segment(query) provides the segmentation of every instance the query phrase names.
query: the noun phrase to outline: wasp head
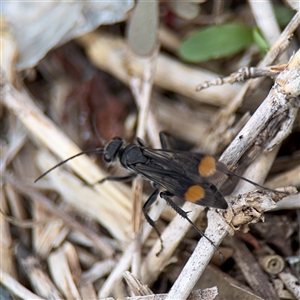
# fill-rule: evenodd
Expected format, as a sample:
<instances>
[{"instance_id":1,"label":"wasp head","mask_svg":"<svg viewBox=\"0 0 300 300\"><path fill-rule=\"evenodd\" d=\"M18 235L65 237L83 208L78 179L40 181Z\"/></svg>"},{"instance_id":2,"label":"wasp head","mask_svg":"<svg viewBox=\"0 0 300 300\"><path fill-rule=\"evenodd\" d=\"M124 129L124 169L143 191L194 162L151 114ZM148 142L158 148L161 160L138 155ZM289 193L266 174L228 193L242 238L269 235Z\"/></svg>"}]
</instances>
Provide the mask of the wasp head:
<instances>
[{"instance_id":1,"label":"wasp head","mask_svg":"<svg viewBox=\"0 0 300 300\"><path fill-rule=\"evenodd\" d=\"M119 151L123 148L124 142L124 140L118 137L115 137L105 146L103 158L105 162L110 163L115 161L118 155Z\"/></svg>"}]
</instances>

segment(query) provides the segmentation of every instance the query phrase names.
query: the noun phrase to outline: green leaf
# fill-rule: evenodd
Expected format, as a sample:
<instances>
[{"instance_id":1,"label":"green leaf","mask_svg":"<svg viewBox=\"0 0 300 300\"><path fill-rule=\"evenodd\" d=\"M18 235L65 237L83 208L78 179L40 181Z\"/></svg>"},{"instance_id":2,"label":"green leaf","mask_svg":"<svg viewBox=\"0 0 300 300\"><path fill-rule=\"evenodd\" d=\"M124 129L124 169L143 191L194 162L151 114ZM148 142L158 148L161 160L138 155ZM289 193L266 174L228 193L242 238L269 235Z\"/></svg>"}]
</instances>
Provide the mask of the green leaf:
<instances>
[{"instance_id":1,"label":"green leaf","mask_svg":"<svg viewBox=\"0 0 300 300\"><path fill-rule=\"evenodd\" d=\"M222 25L210 26L205 29L197 31L187 38L181 45L178 52L179 57L189 62L201 62L233 55L245 49L253 43L252 29L246 25L235 23L229 23Z\"/></svg>"},{"instance_id":2,"label":"green leaf","mask_svg":"<svg viewBox=\"0 0 300 300\"><path fill-rule=\"evenodd\" d=\"M258 28L254 28L253 31L253 38L255 42L258 46L261 52L264 54L269 50L269 46L267 42L262 35L259 29Z\"/></svg>"},{"instance_id":3,"label":"green leaf","mask_svg":"<svg viewBox=\"0 0 300 300\"><path fill-rule=\"evenodd\" d=\"M282 28L286 26L290 21L295 14L295 12L291 9L288 7L281 5L275 5L274 8L275 13L276 17L277 20L279 24Z\"/></svg>"}]
</instances>

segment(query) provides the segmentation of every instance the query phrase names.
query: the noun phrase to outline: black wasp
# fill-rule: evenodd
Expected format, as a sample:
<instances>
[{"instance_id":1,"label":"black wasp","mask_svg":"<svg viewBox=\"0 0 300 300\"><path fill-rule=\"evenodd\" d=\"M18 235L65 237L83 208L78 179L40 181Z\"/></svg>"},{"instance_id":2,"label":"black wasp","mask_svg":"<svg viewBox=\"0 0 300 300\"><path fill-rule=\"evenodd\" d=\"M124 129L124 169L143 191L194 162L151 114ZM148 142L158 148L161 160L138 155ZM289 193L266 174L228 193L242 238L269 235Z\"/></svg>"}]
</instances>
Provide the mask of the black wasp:
<instances>
[{"instance_id":1,"label":"black wasp","mask_svg":"<svg viewBox=\"0 0 300 300\"><path fill-rule=\"evenodd\" d=\"M103 153L103 158L105 162L110 163L114 162L118 159L123 167L131 172L128 176L122 177L107 176L97 183L102 183L107 180L127 182L133 180L136 176L140 175L152 182L155 190L143 206L142 210L145 217L148 222L156 231L160 237L160 234L156 227L154 222L147 213L148 208L155 202L159 193L159 187L165 189L159 194L175 211L189 222L200 234L206 238L213 244L193 222L188 217L187 213L170 199L175 196L198 205L221 209L225 209L229 206L226 201L215 185L211 181L220 173L236 176L258 187L269 190L269 189L238 175L227 169L225 165L211 156L198 153L194 153L183 151L176 151L167 149L165 139L163 133L160 134L162 149L153 149L147 148L142 140L138 138L136 144L132 143L126 145L124 140L118 137L113 138L111 141L105 144L104 148L98 148L81 152L59 163L37 178L35 182L43 177L54 169L62 165L72 159L83 154L92 153Z\"/></svg>"}]
</instances>

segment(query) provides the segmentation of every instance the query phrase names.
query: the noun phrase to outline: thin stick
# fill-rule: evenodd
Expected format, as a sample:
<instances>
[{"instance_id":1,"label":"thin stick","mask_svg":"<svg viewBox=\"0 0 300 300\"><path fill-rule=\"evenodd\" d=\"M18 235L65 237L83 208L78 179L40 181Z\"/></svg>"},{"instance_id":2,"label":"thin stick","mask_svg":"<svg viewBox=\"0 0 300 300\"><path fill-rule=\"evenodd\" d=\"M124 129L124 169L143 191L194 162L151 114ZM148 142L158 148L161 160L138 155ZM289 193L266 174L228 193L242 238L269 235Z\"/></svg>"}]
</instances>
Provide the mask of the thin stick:
<instances>
[{"instance_id":1,"label":"thin stick","mask_svg":"<svg viewBox=\"0 0 300 300\"><path fill-rule=\"evenodd\" d=\"M296 98L300 93L300 61L300 49L292 59L285 70L279 74L277 79L272 89L267 97L246 125L223 154L221 160L228 165L235 164L245 151L250 149L260 136L262 149L273 149L290 131L296 118L297 108L297 103ZM194 257L197 256L193 254L180 275L169 292L167 299L186 299L193 288L195 283L202 273L203 268L199 266L205 266L212 255L213 247L211 247L205 257L195 262ZM247 223L251 221L247 216L240 215L240 218L235 218L240 224ZM223 233L215 240L211 238L218 245L227 233ZM259 217L266 209L270 209L270 206L261 206L260 213L255 217ZM278 127L287 129L283 134L276 136L278 132ZM257 197L251 202L249 202L249 208L256 205L255 199L261 199ZM226 222L222 220L220 228L227 228ZM228 218L229 223L233 220L234 212L232 212L232 217ZM203 252L202 248L197 246L196 251ZM210 225L204 233L210 237L206 232L210 232ZM204 243L205 239L201 239L199 243ZM268 141L265 137L271 135ZM230 209L225 213L230 214ZM288 95L285 91L289 91ZM263 135L266 131L267 135Z\"/></svg>"},{"instance_id":2,"label":"thin stick","mask_svg":"<svg viewBox=\"0 0 300 300\"><path fill-rule=\"evenodd\" d=\"M0 270L0 275L1 273L0 280L1 284L11 291L13 294L21 298L22 299L43 300L45 300L45 299L38 296L27 289L22 285L15 279L4 271Z\"/></svg>"}]
</instances>

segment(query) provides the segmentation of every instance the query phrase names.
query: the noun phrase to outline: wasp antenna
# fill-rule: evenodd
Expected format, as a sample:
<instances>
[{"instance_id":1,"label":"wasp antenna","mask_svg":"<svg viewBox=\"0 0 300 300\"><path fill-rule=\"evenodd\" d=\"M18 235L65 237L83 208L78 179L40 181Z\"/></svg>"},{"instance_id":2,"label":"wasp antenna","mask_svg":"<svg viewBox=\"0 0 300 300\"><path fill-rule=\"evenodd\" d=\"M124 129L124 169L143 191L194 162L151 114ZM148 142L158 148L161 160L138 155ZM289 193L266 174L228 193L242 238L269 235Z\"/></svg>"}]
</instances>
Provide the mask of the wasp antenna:
<instances>
[{"instance_id":1,"label":"wasp antenna","mask_svg":"<svg viewBox=\"0 0 300 300\"><path fill-rule=\"evenodd\" d=\"M97 137L100 141L102 145L106 145L108 142L102 137L97 129L95 129L95 132Z\"/></svg>"},{"instance_id":2,"label":"wasp antenna","mask_svg":"<svg viewBox=\"0 0 300 300\"><path fill-rule=\"evenodd\" d=\"M102 153L104 150L104 148L95 148L97 149L86 150L76 154L70 157L65 160L62 161L48 170L37 178L34 182L35 183L45 176L53 170L71 160L75 158L84 154L95 153Z\"/></svg>"},{"instance_id":3,"label":"wasp antenna","mask_svg":"<svg viewBox=\"0 0 300 300\"><path fill-rule=\"evenodd\" d=\"M261 188L268 191L274 192L288 194L285 192L279 191L272 189L269 188L261 185L248 179L233 172L229 170L228 169L227 174L234 176L243 180L247 182L248 182L253 185Z\"/></svg>"},{"instance_id":4,"label":"wasp antenna","mask_svg":"<svg viewBox=\"0 0 300 300\"><path fill-rule=\"evenodd\" d=\"M92 120L92 125L95 133L97 137L102 144L103 146L107 144L107 142L101 135L97 128L96 123L96 119L94 116Z\"/></svg>"}]
</instances>

